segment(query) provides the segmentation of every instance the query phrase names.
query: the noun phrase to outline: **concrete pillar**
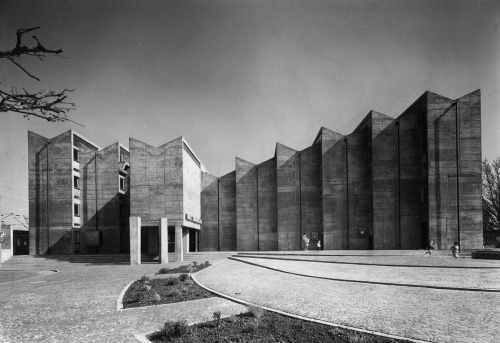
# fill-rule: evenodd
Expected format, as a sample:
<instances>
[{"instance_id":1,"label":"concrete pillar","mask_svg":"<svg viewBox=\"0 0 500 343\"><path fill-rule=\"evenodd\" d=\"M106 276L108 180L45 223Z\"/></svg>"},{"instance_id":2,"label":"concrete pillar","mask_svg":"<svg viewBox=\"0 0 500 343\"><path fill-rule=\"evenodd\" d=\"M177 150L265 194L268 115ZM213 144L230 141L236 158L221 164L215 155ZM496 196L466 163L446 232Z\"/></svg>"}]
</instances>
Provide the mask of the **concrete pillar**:
<instances>
[{"instance_id":1,"label":"concrete pillar","mask_svg":"<svg viewBox=\"0 0 500 343\"><path fill-rule=\"evenodd\" d=\"M184 250L186 253L190 252L189 247L190 229L186 228L187 229L183 229L183 244Z\"/></svg>"},{"instance_id":2,"label":"concrete pillar","mask_svg":"<svg viewBox=\"0 0 500 343\"><path fill-rule=\"evenodd\" d=\"M168 222L167 218L160 218L159 223L159 229L160 251L160 264L167 264L168 262Z\"/></svg>"},{"instance_id":3,"label":"concrete pillar","mask_svg":"<svg viewBox=\"0 0 500 343\"><path fill-rule=\"evenodd\" d=\"M129 217L130 239L130 265L141 265L141 217Z\"/></svg>"},{"instance_id":4,"label":"concrete pillar","mask_svg":"<svg viewBox=\"0 0 500 343\"><path fill-rule=\"evenodd\" d=\"M176 262L183 262L183 232L182 226L178 225L175 225L175 256Z\"/></svg>"}]
</instances>

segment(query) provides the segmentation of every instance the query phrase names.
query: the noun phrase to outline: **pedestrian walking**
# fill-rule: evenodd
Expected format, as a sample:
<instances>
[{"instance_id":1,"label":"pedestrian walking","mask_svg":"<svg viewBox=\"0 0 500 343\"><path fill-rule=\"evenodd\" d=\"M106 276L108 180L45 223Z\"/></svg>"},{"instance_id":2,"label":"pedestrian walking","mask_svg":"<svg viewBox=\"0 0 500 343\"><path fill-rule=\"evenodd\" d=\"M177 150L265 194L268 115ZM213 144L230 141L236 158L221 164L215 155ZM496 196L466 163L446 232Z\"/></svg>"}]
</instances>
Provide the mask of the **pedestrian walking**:
<instances>
[{"instance_id":1,"label":"pedestrian walking","mask_svg":"<svg viewBox=\"0 0 500 343\"><path fill-rule=\"evenodd\" d=\"M306 234L305 232L302 237L302 238L304 245L304 250L307 251L308 251L309 243L309 239Z\"/></svg>"},{"instance_id":2,"label":"pedestrian walking","mask_svg":"<svg viewBox=\"0 0 500 343\"><path fill-rule=\"evenodd\" d=\"M319 239L317 242L317 250L318 254L321 248L321 242Z\"/></svg>"},{"instance_id":3,"label":"pedestrian walking","mask_svg":"<svg viewBox=\"0 0 500 343\"><path fill-rule=\"evenodd\" d=\"M454 244L451 248L452 253L454 258L458 258L459 256L459 252L460 250L458 242L454 242Z\"/></svg>"},{"instance_id":4,"label":"pedestrian walking","mask_svg":"<svg viewBox=\"0 0 500 343\"><path fill-rule=\"evenodd\" d=\"M434 245L432 244L434 244L432 240L429 240L428 245L428 249L426 253L425 252L424 256L429 255L430 258L432 254L432 252L433 248L434 250Z\"/></svg>"}]
</instances>

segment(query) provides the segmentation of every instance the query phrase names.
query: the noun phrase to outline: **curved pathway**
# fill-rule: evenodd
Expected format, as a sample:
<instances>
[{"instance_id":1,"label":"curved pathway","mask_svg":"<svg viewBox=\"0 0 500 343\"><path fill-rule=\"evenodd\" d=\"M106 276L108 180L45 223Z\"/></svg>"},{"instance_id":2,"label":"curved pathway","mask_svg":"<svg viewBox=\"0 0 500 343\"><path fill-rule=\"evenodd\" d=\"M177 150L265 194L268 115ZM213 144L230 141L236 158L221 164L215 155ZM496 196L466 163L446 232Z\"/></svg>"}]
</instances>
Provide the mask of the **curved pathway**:
<instances>
[{"instance_id":1,"label":"curved pathway","mask_svg":"<svg viewBox=\"0 0 500 343\"><path fill-rule=\"evenodd\" d=\"M140 266L116 265L89 265L58 262L46 262L42 264L15 265L4 263L1 269L18 270L28 276L34 274L30 271L57 269L59 273L11 282L0 283L0 342L62 342L66 343L71 342L137 342L134 333L148 333L158 330L168 320L186 320L191 323L211 319L214 311L220 311L224 317L246 310L243 306L221 298L211 298L183 303L162 305L128 310L117 311L117 300L124 287L132 280L157 272L161 266L157 264L147 264ZM176 267L182 263L173 263Z\"/></svg>"},{"instance_id":2,"label":"curved pathway","mask_svg":"<svg viewBox=\"0 0 500 343\"><path fill-rule=\"evenodd\" d=\"M314 262L306 262L271 260L259 260L262 266L248 264L236 259L222 261L213 267L196 274L196 280L208 288L239 300L297 315L335 324L398 336L433 342L497 342L500 335L500 318L498 314L500 307L500 293L459 290L448 290L420 287L412 287L340 281L302 276L317 272L321 275L343 274L351 278L358 277L361 281L379 277L395 281L407 280L408 276L400 273L408 268L387 267L383 272L372 273L374 265L358 266L357 270L335 270L339 265ZM463 283L481 287L481 283L475 282L479 270L471 269L456 280L451 276L459 269L429 268L422 277L417 275L422 269L414 268L418 271L412 274L412 280L416 286L419 282L423 285L449 277L448 284L458 287ZM492 286L498 275L498 269L494 268L489 273L497 273L488 286ZM301 276L287 273L291 270ZM266 268L272 264L274 270Z\"/></svg>"}]
</instances>

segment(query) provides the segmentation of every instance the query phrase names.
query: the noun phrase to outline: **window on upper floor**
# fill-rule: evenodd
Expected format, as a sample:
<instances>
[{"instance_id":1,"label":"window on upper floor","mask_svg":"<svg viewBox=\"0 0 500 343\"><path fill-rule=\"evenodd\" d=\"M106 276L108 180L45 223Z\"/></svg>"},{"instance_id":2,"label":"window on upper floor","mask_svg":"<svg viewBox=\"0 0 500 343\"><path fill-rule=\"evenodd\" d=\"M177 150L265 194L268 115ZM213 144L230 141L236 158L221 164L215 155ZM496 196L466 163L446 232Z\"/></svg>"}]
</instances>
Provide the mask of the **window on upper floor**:
<instances>
[{"instance_id":1,"label":"window on upper floor","mask_svg":"<svg viewBox=\"0 0 500 343\"><path fill-rule=\"evenodd\" d=\"M75 148L73 148L73 160L77 162L79 162L79 149Z\"/></svg>"},{"instance_id":2,"label":"window on upper floor","mask_svg":"<svg viewBox=\"0 0 500 343\"><path fill-rule=\"evenodd\" d=\"M74 204L74 216L79 217L80 215L80 204Z\"/></svg>"},{"instance_id":3,"label":"window on upper floor","mask_svg":"<svg viewBox=\"0 0 500 343\"><path fill-rule=\"evenodd\" d=\"M79 176L74 176L73 180L74 182L74 188L76 189L80 189L80 180Z\"/></svg>"},{"instance_id":4,"label":"window on upper floor","mask_svg":"<svg viewBox=\"0 0 500 343\"><path fill-rule=\"evenodd\" d=\"M124 192L125 190L125 178L123 176L119 175L119 190Z\"/></svg>"}]
</instances>

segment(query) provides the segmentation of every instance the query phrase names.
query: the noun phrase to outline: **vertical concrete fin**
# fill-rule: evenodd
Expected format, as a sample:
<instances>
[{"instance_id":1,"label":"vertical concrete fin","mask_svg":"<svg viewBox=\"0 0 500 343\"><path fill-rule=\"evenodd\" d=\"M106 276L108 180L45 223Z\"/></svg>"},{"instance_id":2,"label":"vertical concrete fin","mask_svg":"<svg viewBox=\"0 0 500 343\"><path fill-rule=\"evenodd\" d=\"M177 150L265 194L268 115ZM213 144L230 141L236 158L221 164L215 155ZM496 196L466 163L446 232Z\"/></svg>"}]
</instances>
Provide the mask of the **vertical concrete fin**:
<instances>
[{"instance_id":1,"label":"vertical concrete fin","mask_svg":"<svg viewBox=\"0 0 500 343\"><path fill-rule=\"evenodd\" d=\"M277 142L276 149L277 187L277 222L278 244L278 250L282 251L289 250L299 250L301 247L300 239L301 235L300 228L300 176L299 153L295 150Z\"/></svg>"},{"instance_id":2,"label":"vertical concrete fin","mask_svg":"<svg viewBox=\"0 0 500 343\"><path fill-rule=\"evenodd\" d=\"M483 241L482 229L483 225L482 210L482 173L481 169L482 165L481 144L481 94L479 89L457 99L457 112L458 124L456 125L458 132L457 142L458 146L458 161L457 165L458 171L458 201L460 205L459 218L459 241L462 249L482 249Z\"/></svg>"},{"instance_id":3,"label":"vertical concrete fin","mask_svg":"<svg viewBox=\"0 0 500 343\"><path fill-rule=\"evenodd\" d=\"M236 157L235 161L236 167L236 215L237 221L237 249L240 251L253 251L258 250L258 234L257 211L258 204L257 201L257 170L256 165L240 158Z\"/></svg>"}]
</instances>

